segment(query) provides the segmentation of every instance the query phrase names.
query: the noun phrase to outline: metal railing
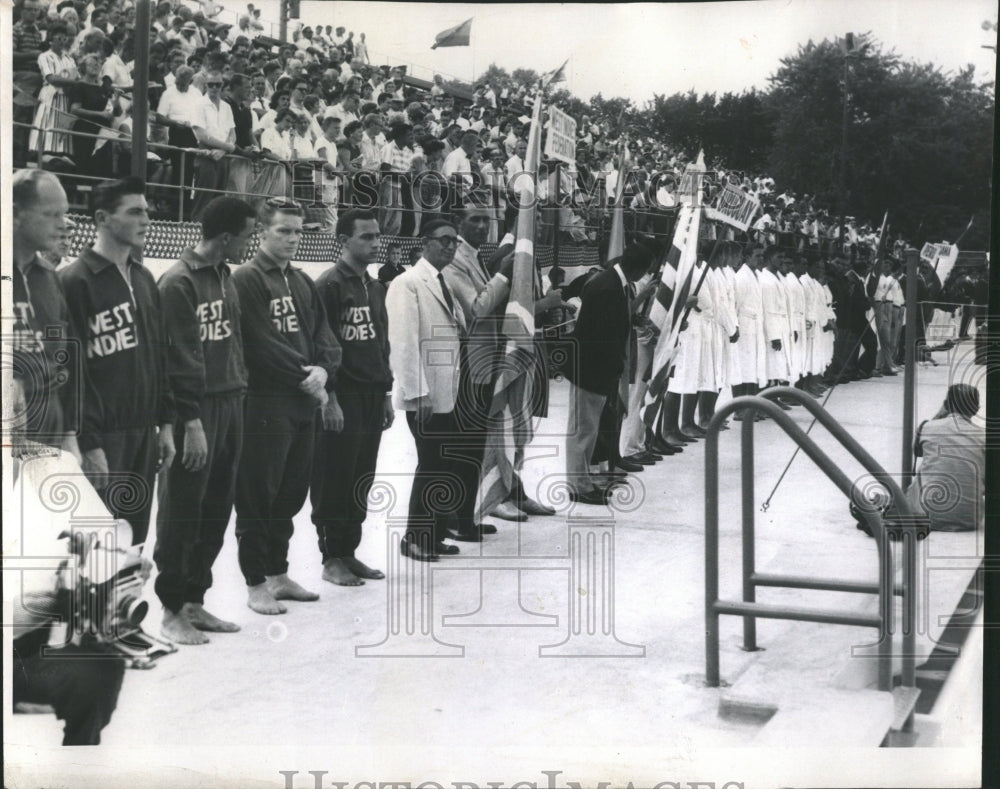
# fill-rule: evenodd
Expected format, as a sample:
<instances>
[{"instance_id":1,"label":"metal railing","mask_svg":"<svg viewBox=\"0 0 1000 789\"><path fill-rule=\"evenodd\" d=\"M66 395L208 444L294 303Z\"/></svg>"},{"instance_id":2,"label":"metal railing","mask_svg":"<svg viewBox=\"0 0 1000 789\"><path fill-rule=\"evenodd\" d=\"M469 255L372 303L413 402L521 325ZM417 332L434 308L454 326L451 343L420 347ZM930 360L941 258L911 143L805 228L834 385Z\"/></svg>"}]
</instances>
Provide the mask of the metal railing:
<instances>
[{"instance_id":1,"label":"metal railing","mask_svg":"<svg viewBox=\"0 0 1000 789\"><path fill-rule=\"evenodd\" d=\"M925 517L914 515L899 485L832 415L807 394L791 387L768 388L761 396L738 397L721 407L712 419L706 435L705 534L706 685L716 688L720 685L719 617L724 614L743 616L745 650L756 650L756 618L770 618L867 627L877 629L878 690L892 690L893 639L896 632L894 597L902 597L902 685L912 688L915 684L915 637L917 586L915 541L926 526ZM878 556L878 580L871 582L758 572L755 563L754 423L758 411L772 418L855 505L874 537ZM719 596L719 432L728 415L740 411L743 415L741 435L742 519L742 601L722 600ZM799 401L889 493L895 513L884 517L862 490L772 399L777 397ZM834 609L806 608L756 602L756 587L781 587L878 595L878 613L870 614ZM901 585L894 582L892 540L903 541L903 572ZM913 725L911 713L904 726Z\"/></svg>"}]
</instances>

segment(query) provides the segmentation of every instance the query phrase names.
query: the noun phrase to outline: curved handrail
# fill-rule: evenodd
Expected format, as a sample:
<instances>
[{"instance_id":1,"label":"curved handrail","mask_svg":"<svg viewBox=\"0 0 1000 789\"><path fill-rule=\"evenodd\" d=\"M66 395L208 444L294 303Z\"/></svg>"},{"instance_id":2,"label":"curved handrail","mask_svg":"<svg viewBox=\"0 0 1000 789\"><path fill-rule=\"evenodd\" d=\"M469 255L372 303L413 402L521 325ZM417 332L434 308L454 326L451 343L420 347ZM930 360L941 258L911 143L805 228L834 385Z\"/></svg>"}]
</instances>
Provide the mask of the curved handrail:
<instances>
[{"instance_id":1,"label":"curved handrail","mask_svg":"<svg viewBox=\"0 0 1000 789\"><path fill-rule=\"evenodd\" d=\"M839 489L853 501L861 503L860 489L814 441L774 401L756 396L741 396L733 399L718 409L707 427L705 455L706 470L705 485L705 550L706 562L705 585L706 625L706 685L717 688L720 683L719 660L719 619L718 565L719 543L718 454L720 428L730 414L745 409L751 412L760 411L772 417L787 435L793 439ZM887 564L890 555L887 535L880 513L866 507L858 508L875 538L878 560L879 659L879 687L883 690L891 690L891 643L887 639L892 609L892 573ZM744 435L752 435L753 420L744 426Z\"/></svg>"},{"instance_id":2,"label":"curved handrail","mask_svg":"<svg viewBox=\"0 0 1000 789\"><path fill-rule=\"evenodd\" d=\"M762 391L756 396L770 400L780 397L797 400L842 444L863 467L888 489L897 510L902 516L911 517L915 515L904 493L895 480L828 411L811 396L800 390L790 386L770 387Z\"/></svg>"}]
</instances>

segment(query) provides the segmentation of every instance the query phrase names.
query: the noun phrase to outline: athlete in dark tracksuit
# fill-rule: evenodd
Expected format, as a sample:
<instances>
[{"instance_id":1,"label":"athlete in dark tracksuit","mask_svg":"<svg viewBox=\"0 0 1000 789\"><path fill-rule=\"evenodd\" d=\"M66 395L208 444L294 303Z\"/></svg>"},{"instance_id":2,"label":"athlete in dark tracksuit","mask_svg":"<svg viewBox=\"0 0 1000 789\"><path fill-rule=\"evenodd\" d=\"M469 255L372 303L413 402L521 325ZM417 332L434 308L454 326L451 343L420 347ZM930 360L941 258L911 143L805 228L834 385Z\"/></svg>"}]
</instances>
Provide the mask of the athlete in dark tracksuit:
<instances>
[{"instance_id":1,"label":"athlete in dark tracksuit","mask_svg":"<svg viewBox=\"0 0 1000 789\"><path fill-rule=\"evenodd\" d=\"M261 250L232 275L240 301L241 323L248 380L243 451L237 479L236 503L239 562L248 586L255 587L266 582L266 577L284 574L288 570L287 551L293 528L292 520L305 502L310 482L317 401L298 387L307 376L304 366L318 366L327 370L329 391L341 359L341 350L329 327L315 284L299 269L289 265L284 273L279 263Z\"/></svg>"},{"instance_id":2,"label":"athlete in dark tracksuit","mask_svg":"<svg viewBox=\"0 0 1000 789\"><path fill-rule=\"evenodd\" d=\"M340 432L327 431L319 424L311 487L312 519L316 527L323 560L353 558L361 539L363 523L367 514L367 497L374 477L381 437L385 425L386 399L392 388L392 377L389 364L388 321L385 305L385 288L365 273L359 276L342 260L321 275L316 282L330 325L343 351L342 363L337 375L334 392L343 412L344 425Z\"/></svg>"},{"instance_id":3,"label":"athlete in dark tracksuit","mask_svg":"<svg viewBox=\"0 0 1000 789\"><path fill-rule=\"evenodd\" d=\"M166 610L176 613L187 603L201 604L212 583L211 568L220 551L233 506L237 469L243 437L243 411L247 377L243 356L239 302L227 263L211 264L192 248L183 250L180 258L158 281L165 315L168 341L167 372L177 414L174 430L178 454L160 487L155 558L158 569L155 590ZM198 470L187 470L182 461L186 423L200 419L209 452L204 465Z\"/></svg>"},{"instance_id":4,"label":"athlete in dark tracksuit","mask_svg":"<svg viewBox=\"0 0 1000 789\"><path fill-rule=\"evenodd\" d=\"M173 405L165 373L166 342L159 293L151 273L131 257L128 262L129 283L113 262L88 248L71 264L59 272L69 310L71 336L83 350L84 383L78 444L82 453L103 448L110 478L100 492L114 517L125 519L131 524L134 544L145 543L150 517L158 455L157 426L173 422Z\"/></svg>"}]
</instances>

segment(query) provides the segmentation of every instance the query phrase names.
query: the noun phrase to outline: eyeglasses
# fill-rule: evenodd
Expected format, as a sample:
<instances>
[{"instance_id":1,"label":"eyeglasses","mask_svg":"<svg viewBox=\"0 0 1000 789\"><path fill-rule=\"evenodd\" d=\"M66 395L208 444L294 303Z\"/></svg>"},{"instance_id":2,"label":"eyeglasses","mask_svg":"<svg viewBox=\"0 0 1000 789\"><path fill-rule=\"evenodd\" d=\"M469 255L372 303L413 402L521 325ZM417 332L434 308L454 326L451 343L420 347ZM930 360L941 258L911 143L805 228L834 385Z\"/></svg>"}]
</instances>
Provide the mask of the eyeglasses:
<instances>
[{"instance_id":1,"label":"eyeglasses","mask_svg":"<svg viewBox=\"0 0 1000 789\"><path fill-rule=\"evenodd\" d=\"M436 241L445 247L457 246L458 242L457 236L447 235L442 236L432 237L430 239Z\"/></svg>"}]
</instances>

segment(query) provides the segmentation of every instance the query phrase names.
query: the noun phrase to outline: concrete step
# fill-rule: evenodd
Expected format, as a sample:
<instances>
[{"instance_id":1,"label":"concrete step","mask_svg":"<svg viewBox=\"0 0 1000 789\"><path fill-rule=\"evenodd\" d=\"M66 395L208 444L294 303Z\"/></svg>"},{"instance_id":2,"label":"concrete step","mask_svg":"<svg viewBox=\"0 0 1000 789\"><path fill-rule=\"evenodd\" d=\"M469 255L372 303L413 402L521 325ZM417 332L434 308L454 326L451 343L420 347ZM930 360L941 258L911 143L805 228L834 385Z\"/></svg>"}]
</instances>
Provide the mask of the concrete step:
<instances>
[{"instance_id":1,"label":"concrete step","mask_svg":"<svg viewBox=\"0 0 1000 789\"><path fill-rule=\"evenodd\" d=\"M775 747L879 747L892 727L894 716L893 695L888 692L868 690L843 690L826 688L814 690L804 695L783 700L774 716L765 724L754 741L754 746Z\"/></svg>"}]
</instances>

